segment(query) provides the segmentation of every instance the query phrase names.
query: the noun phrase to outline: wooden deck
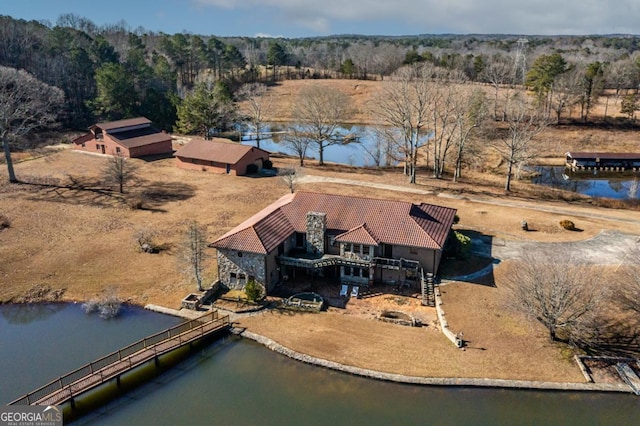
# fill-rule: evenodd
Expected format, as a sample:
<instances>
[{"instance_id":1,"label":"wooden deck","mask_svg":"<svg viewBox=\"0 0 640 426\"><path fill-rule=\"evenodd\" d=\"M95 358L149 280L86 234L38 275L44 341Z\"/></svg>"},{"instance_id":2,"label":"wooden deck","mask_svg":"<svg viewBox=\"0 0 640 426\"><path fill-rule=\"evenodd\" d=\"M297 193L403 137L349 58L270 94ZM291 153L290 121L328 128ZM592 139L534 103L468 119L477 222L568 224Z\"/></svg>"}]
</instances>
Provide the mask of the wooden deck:
<instances>
[{"instance_id":1,"label":"wooden deck","mask_svg":"<svg viewBox=\"0 0 640 426\"><path fill-rule=\"evenodd\" d=\"M228 316L219 317L217 311L213 311L193 320L178 325L143 339L75 370L13 401L8 405L59 405L72 400L76 397L114 378L118 378L123 374L149 361L195 341L229 328L230 324Z\"/></svg>"}]
</instances>

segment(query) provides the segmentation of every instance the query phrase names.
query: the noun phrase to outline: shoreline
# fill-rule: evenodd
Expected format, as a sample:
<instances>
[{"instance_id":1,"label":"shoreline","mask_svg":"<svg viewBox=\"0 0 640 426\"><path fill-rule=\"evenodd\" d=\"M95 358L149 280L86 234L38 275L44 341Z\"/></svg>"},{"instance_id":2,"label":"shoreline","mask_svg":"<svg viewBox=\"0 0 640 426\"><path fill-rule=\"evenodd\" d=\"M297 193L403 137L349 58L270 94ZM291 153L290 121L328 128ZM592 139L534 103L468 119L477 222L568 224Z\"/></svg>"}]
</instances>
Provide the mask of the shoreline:
<instances>
[{"instance_id":1,"label":"shoreline","mask_svg":"<svg viewBox=\"0 0 640 426\"><path fill-rule=\"evenodd\" d=\"M296 351L284 346L269 338L244 329L235 329L233 333L262 345L266 348L296 361L366 378L403 384L427 386L457 386L512 389L531 390L565 391L612 392L633 394L632 389L626 384L589 383L532 381L504 379L476 378L460 378L409 376L356 367L312 356ZM186 315L185 309L176 310L156 305L147 305L143 308L156 312L191 319L191 315ZM234 315L230 314L232 321Z\"/></svg>"},{"instance_id":2,"label":"shoreline","mask_svg":"<svg viewBox=\"0 0 640 426\"><path fill-rule=\"evenodd\" d=\"M608 384L560 382L551 382L479 378L458 378L410 376L359 368L315 357L298 352L281 345L269 338L244 330L236 334L256 342L275 352L294 360L321 367L366 378L403 384L430 386L457 386L529 390L552 391L575 391L633 393L630 387L625 384Z\"/></svg>"},{"instance_id":3,"label":"shoreline","mask_svg":"<svg viewBox=\"0 0 640 426\"><path fill-rule=\"evenodd\" d=\"M426 386L454 386L527 390L552 391L601 392L634 393L628 384L587 383L567 382L551 382L505 379L409 376L356 367L316 357L293 350L278 343L272 339L244 329L232 329L232 333L260 344L268 349L285 356L293 360L316 366L365 378L402 384ZM178 310L154 304L141 305L134 303L124 303L154 312L190 320L200 316L205 313L201 311L193 311L182 308ZM84 303L80 301L55 300L26 303L2 303L14 305L48 303L68 303L73 304ZM232 324L241 314L228 313Z\"/></svg>"}]
</instances>

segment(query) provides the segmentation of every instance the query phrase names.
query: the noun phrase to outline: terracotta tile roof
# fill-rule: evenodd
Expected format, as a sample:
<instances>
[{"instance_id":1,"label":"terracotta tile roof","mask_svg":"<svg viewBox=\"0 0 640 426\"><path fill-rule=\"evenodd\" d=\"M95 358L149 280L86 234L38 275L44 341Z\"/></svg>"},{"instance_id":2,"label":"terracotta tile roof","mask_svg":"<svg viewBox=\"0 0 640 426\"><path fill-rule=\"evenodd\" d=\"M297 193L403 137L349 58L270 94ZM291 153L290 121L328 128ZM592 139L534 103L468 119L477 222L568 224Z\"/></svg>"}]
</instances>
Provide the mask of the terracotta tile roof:
<instances>
[{"instance_id":1,"label":"terracotta tile roof","mask_svg":"<svg viewBox=\"0 0 640 426\"><path fill-rule=\"evenodd\" d=\"M248 153L255 150L261 151L268 155L268 152L258 148L234 142L227 139L217 138L210 140L196 138L191 140L188 144L178 150L174 155L178 157L202 160L207 161L213 161L226 164L236 164Z\"/></svg>"},{"instance_id":2,"label":"terracotta tile roof","mask_svg":"<svg viewBox=\"0 0 640 426\"><path fill-rule=\"evenodd\" d=\"M296 231L280 209L282 205L290 202L293 198L295 194L288 194L260 211L226 233L214 242L210 246L235 250L266 254L272 250L288 237ZM251 230L254 232L247 232Z\"/></svg>"},{"instance_id":3,"label":"terracotta tile roof","mask_svg":"<svg viewBox=\"0 0 640 426\"><path fill-rule=\"evenodd\" d=\"M377 238L373 235L366 225L367 224L363 224L359 226L339 235L335 239L335 241L376 246L378 246L379 242Z\"/></svg>"},{"instance_id":4,"label":"terracotta tile roof","mask_svg":"<svg viewBox=\"0 0 640 426\"><path fill-rule=\"evenodd\" d=\"M139 117L135 118L114 121L110 122L99 123L90 127L97 127L101 129L110 133L115 130L128 127L144 125L151 125L151 121L145 117Z\"/></svg>"},{"instance_id":5,"label":"terracotta tile roof","mask_svg":"<svg viewBox=\"0 0 640 426\"><path fill-rule=\"evenodd\" d=\"M295 232L306 233L306 214L311 211L327 213L327 230L331 233L338 233L342 237L361 238L364 242L373 240L379 243L435 249L442 249L455 216L456 209L427 204L416 205L406 202L315 193L300 192L287 195L248 219L212 243L212 247L260 253L268 253Z\"/></svg>"}]
</instances>

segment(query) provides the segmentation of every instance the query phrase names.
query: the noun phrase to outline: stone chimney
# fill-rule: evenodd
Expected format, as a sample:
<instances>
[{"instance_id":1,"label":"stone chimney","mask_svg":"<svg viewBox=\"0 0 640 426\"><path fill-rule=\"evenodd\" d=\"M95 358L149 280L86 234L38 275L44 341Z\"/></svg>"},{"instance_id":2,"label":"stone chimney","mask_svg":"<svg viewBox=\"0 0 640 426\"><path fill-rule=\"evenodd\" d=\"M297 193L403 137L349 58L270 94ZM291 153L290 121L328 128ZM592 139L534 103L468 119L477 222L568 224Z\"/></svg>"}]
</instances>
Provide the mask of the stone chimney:
<instances>
[{"instance_id":1,"label":"stone chimney","mask_svg":"<svg viewBox=\"0 0 640 426\"><path fill-rule=\"evenodd\" d=\"M326 213L314 212L308 212L306 219L306 249L308 253L324 255L326 226Z\"/></svg>"}]
</instances>

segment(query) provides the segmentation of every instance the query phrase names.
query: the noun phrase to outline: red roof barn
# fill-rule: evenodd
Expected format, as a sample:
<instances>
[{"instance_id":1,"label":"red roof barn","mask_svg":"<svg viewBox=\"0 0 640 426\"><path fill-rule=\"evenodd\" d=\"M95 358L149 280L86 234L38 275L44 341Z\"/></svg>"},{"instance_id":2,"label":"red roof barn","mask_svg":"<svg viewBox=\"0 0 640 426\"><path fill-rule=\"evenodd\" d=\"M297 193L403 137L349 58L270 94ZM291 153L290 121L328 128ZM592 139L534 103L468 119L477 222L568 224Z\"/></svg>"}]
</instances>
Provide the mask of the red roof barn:
<instances>
[{"instance_id":1,"label":"red roof barn","mask_svg":"<svg viewBox=\"0 0 640 426\"><path fill-rule=\"evenodd\" d=\"M135 118L97 124L90 126L90 132L73 140L74 149L95 153L112 155L119 154L125 157L133 158L150 155L168 154L173 152L171 136L166 133L155 128L150 120L144 117Z\"/></svg>"}]
</instances>

